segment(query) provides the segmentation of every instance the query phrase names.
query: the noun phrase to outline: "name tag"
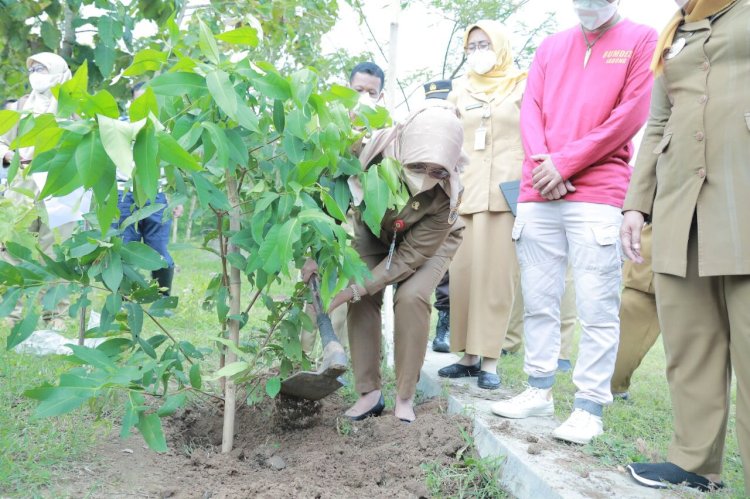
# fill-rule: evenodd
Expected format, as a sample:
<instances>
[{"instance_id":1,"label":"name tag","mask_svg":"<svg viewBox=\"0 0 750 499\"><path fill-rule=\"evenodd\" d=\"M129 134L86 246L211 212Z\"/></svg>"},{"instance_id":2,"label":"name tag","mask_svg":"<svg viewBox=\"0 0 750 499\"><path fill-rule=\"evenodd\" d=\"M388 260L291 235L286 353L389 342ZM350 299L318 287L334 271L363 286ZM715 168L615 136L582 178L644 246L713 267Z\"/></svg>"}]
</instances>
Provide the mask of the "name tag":
<instances>
[{"instance_id":1,"label":"name tag","mask_svg":"<svg viewBox=\"0 0 750 499\"><path fill-rule=\"evenodd\" d=\"M484 150L486 147L486 142L487 128L481 127L476 129L475 133L474 142L474 150Z\"/></svg>"}]
</instances>

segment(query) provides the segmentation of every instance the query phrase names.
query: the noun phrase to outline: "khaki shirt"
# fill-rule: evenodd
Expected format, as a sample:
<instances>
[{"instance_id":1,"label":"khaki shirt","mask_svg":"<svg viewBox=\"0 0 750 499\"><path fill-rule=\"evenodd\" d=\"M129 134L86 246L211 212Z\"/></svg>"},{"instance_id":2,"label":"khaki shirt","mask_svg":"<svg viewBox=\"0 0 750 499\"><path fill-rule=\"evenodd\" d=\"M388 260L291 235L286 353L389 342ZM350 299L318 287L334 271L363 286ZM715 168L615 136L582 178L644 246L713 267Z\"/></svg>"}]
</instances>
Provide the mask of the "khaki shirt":
<instances>
[{"instance_id":1,"label":"khaki shirt","mask_svg":"<svg viewBox=\"0 0 750 499\"><path fill-rule=\"evenodd\" d=\"M511 211L498 186L501 183L520 179L524 157L520 128L520 108L526 81L519 83L511 93L505 96L488 96L483 93L473 93L465 88L465 82L459 81L447 99L457 106L464 129L464 151L470 156L470 162L461 175L464 191L459 213L465 215L487 211L499 212Z\"/></svg>"},{"instance_id":2,"label":"khaki shirt","mask_svg":"<svg viewBox=\"0 0 750 499\"><path fill-rule=\"evenodd\" d=\"M653 228L653 271L682 277L686 275L688 238L695 213L697 224L699 276L750 275L750 28L750 0L739 0L710 19L683 24L675 35L672 52L666 59L664 73L654 85L650 115L623 210L637 210L651 216Z\"/></svg>"},{"instance_id":3,"label":"khaki shirt","mask_svg":"<svg viewBox=\"0 0 750 499\"><path fill-rule=\"evenodd\" d=\"M409 199L405 207L399 212L388 210L381 223L381 232L379 237L375 236L361 218L359 209L354 209L351 217L354 234L353 246L361 256L387 255L394 236L394 227L399 219L401 228L396 232L396 244L390 267L386 270L387 256L375 267L371 270L372 278L366 281L364 285L370 295L377 293L388 285L403 281L409 277L432 256L441 256L450 258L455 254L462 239L463 223L459 220L452 226L448 221L450 209L450 199L440 185Z\"/></svg>"}]
</instances>

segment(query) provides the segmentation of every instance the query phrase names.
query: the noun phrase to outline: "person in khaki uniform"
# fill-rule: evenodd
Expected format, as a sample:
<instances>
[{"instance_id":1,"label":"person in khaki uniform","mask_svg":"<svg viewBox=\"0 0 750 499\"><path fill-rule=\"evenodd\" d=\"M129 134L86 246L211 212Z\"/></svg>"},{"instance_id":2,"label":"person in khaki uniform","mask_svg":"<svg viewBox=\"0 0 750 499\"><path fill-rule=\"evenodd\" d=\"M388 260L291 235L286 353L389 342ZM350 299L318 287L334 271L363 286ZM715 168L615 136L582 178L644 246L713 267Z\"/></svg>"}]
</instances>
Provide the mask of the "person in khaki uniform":
<instances>
[{"instance_id":1,"label":"person in khaki uniform","mask_svg":"<svg viewBox=\"0 0 750 499\"><path fill-rule=\"evenodd\" d=\"M354 247L370 270L372 276L361 284L353 284L335 296L329 307L329 312L348 301L349 344L355 380L355 389L362 396L345 414L352 419L357 420L382 413L384 404L381 388L380 364L381 360L381 323L380 318L384 288L390 284L398 284L394 299L394 351L397 386L395 416L408 423L414 420L413 400L419 375L426 353L432 293L445 272L460 243L463 226L458 219L461 185L457 174L467 159L462 153L463 131L454 109L441 106L429 106L410 115L404 123L388 129L375 132L358 157L365 168L387 157L398 160L402 166L401 179L411 195L405 205L386 212L380 224L380 234L375 235L363 221L358 207L363 201L362 188L353 176L350 181L355 208L351 216L354 234Z\"/></svg>"},{"instance_id":2,"label":"person in khaki uniform","mask_svg":"<svg viewBox=\"0 0 750 499\"><path fill-rule=\"evenodd\" d=\"M614 373L611 382L611 390L614 398L627 399L633 373L640 365L643 359L659 337L660 331L651 266L651 225L647 224L643 228L641 235L641 255L644 263L636 263L631 260L625 262L623 268L623 291L621 296L620 319L620 337Z\"/></svg>"},{"instance_id":3,"label":"person in khaki uniform","mask_svg":"<svg viewBox=\"0 0 750 499\"><path fill-rule=\"evenodd\" d=\"M469 27L463 37L469 68L466 78L456 83L447 100L456 104L464 129L464 149L470 153L470 163L460 177L465 189L459 213L466 226L463 242L451 264L450 273L450 332L451 351L465 353L459 362L440 369L437 374L444 377L477 376L479 388L495 389L500 387L497 365L511 313L519 272L511 234L514 218L499 188L500 183L519 179L524 155L520 135L520 106L527 74L514 69L509 39L500 23L483 20Z\"/></svg>"},{"instance_id":4,"label":"person in khaki uniform","mask_svg":"<svg viewBox=\"0 0 750 499\"><path fill-rule=\"evenodd\" d=\"M652 219L654 288L667 361L666 371L673 406L674 432L665 463L635 463L628 467L633 478L643 485L655 487L684 482L703 491L720 485L729 407L732 367L737 377L736 431L743 465L746 494L750 494L750 257L750 165L750 28L750 0L687 0L661 35L652 66L658 78L653 91L650 117L625 202L621 238L627 257L642 263L640 235L645 216Z\"/></svg>"}]
</instances>

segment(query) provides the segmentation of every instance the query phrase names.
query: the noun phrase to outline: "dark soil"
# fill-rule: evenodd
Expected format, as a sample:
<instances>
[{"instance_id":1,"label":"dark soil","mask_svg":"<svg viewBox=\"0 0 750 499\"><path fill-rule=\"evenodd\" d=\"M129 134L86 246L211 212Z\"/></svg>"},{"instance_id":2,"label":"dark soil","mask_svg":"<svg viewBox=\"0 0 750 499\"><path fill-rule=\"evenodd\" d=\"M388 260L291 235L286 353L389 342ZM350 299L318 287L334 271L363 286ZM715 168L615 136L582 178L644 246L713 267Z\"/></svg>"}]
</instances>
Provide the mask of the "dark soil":
<instances>
[{"instance_id":1,"label":"dark soil","mask_svg":"<svg viewBox=\"0 0 750 499\"><path fill-rule=\"evenodd\" d=\"M124 441L114 434L95 450L90 463L76 464L64 474L68 476L50 491L51 496L93 497L216 498L284 498L427 497L422 463L437 462L445 465L456 462L456 453L466 445L459 430L470 425L469 419L446 414L438 399L416 407L417 419L412 425L401 422L388 410L381 417L353 423L342 417L346 404L335 395L321 402L318 412L298 426L310 426L302 429L289 428L290 414L302 407L286 404L281 416L275 403L267 402L256 407L243 407L237 415L235 446L230 454L220 454L222 421L221 412L214 408L189 408L166 423L170 452L160 455L146 449L141 438L136 436Z\"/></svg>"}]
</instances>

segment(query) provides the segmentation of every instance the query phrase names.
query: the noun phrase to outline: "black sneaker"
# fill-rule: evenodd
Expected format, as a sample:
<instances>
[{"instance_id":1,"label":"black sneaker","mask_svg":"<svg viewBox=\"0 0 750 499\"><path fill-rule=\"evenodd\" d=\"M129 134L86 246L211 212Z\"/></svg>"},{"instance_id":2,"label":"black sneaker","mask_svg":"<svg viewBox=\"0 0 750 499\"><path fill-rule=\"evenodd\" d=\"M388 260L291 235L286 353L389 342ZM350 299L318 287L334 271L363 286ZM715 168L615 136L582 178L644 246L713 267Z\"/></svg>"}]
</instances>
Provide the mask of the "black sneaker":
<instances>
[{"instance_id":1,"label":"black sneaker","mask_svg":"<svg viewBox=\"0 0 750 499\"><path fill-rule=\"evenodd\" d=\"M671 485L683 485L706 492L713 491L717 489L723 488L723 484L719 482L713 482L702 476L685 470L672 463L666 462L664 463L634 463L627 466L629 472L636 482L647 487L663 489Z\"/></svg>"},{"instance_id":2,"label":"black sneaker","mask_svg":"<svg viewBox=\"0 0 750 499\"><path fill-rule=\"evenodd\" d=\"M476 377L480 375L481 371L480 367L481 363L479 362L474 365L467 366L456 363L445 367L438 370L438 375L441 377L453 378L468 377Z\"/></svg>"},{"instance_id":3,"label":"black sneaker","mask_svg":"<svg viewBox=\"0 0 750 499\"><path fill-rule=\"evenodd\" d=\"M436 334L432 344L432 350L436 352L446 353L450 352L449 336L450 332L449 331L450 320L449 312L445 310L438 310L438 322L436 328Z\"/></svg>"}]
</instances>

